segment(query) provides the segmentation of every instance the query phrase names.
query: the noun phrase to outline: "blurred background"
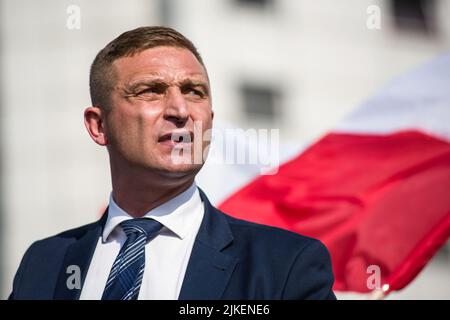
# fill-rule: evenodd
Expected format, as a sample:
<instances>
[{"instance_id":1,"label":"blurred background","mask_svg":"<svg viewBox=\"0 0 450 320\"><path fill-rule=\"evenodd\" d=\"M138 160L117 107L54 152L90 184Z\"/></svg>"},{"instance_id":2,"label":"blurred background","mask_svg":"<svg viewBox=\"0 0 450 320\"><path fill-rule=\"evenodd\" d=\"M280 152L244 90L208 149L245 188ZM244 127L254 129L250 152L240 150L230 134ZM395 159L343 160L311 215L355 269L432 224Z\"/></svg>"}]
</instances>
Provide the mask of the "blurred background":
<instances>
[{"instance_id":1,"label":"blurred background","mask_svg":"<svg viewBox=\"0 0 450 320\"><path fill-rule=\"evenodd\" d=\"M171 25L192 40L202 55L209 72L213 95L213 106L218 125L248 128L279 128L281 143L295 150L326 133L351 111L391 79L450 50L450 1L442 0L313 0L135 0L131 1L103 0L44 0L38 1L2 0L0 6L0 231L0 298L6 298L11 290L13 276L27 247L34 241L92 221L99 217L111 191L107 152L89 139L83 124L83 111L90 103L88 83L89 67L97 52L122 32L144 25ZM408 287L390 295L390 299L428 298L450 299L450 251L448 245L443 247L428 265ZM212 180L205 170L197 183L208 192L216 204L237 186L227 188L222 181ZM380 9L380 28L368 28L368 8L374 5ZM359 299L366 296L350 293L338 293L338 298ZM79 12L78 26L71 18Z\"/></svg>"}]
</instances>

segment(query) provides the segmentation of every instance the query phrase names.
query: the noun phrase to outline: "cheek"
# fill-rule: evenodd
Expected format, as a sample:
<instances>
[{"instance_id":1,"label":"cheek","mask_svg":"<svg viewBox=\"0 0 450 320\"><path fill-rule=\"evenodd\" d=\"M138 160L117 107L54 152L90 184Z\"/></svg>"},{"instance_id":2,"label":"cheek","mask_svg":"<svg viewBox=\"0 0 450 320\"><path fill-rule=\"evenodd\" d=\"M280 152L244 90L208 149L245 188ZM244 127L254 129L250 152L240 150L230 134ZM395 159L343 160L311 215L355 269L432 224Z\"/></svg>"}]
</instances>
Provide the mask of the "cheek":
<instances>
[{"instance_id":1,"label":"cheek","mask_svg":"<svg viewBox=\"0 0 450 320\"><path fill-rule=\"evenodd\" d=\"M212 119L210 110L207 112L203 112L199 113L195 116L193 116L194 123L196 123L196 127L197 126L201 125L201 132L197 131L196 134L200 133L201 135L202 142L203 148L207 147L210 144L211 138Z\"/></svg>"},{"instance_id":2,"label":"cheek","mask_svg":"<svg viewBox=\"0 0 450 320\"><path fill-rule=\"evenodd\" d=\"M143 109L133 108L135 109L127 108L128 109L123 108L120 112L116 112L110 115L108 123L109 132L108 133L108 138L110 138L112 143L116 142L120 148L129 147L133 145L138 146L152 141L152 137L154 119L154 115L152 112L148 112Z\"/></svg>"},{"instance_id":3,"label":"cheek","mask_svg":"<svg viewBox=\"0 0 450 320\"><path fill-rule=\"evenodd\" d=\"M152 144L156 143L157 138L159 133L158 119L160 118L160 111L152 108L144 108L136 117L135 121L139 132L142 136L143 141Z\"/></svg>"},{"instance_id":4,"label":"cheek","mask_svg":"<svg viewBox=\"0 0 450 320\"><path fill-rule=\"evenodd\" d=\"M212 127L212 116L211 105L207 104L203 106L199 106L198 108L194 108L191 114L194 122L200 121L202 123L202 127L205 131L206 130Z\"/></svg>"},{"instance_id":5,"label":"cheek","mask_svg":"<svg viewBox=\"0 0 450 320\"><path fill-rule=\"evenodd\" d=\"M136 118L134 115L123 112L116 112L111 115L109 121L110 134L115 140L119 141L126 137L126 136L130 135L133 130L133 124L136 125Z\"/></svg>"},{"instance_id":6,"label":"cheek","mask_svg":"<svg viewBox=\"0 0 450 320\"><path fill-rule=\"evenodd\" d=\"M212 126L212 117L210 113L208 113L204 119L203 126L203 135L204 135L206 139L210 138Z\"/></svg>"}]
</instances>

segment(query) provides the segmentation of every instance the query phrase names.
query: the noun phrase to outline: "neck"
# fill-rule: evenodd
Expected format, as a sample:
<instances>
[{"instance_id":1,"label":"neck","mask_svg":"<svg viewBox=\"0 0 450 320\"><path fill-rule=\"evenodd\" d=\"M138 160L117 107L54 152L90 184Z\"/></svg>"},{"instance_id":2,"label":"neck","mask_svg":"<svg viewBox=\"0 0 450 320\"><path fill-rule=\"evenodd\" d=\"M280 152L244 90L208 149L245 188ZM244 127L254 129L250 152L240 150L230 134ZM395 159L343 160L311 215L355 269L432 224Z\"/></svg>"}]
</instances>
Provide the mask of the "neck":
<instances>
[{"instance_id":1,"label":"neck","mask_svg":"<svg viewBox=\"0 0 450 320\"><path fill-rule=\"evenodd\" d=\"M181 177L169 177L156 173L141 172L136 174L125 173L119 174L112 172L113 198L117 205L134 218L138 218L143 216L148 212L180 194L189 188L194 182L195 174Z\"/></svg>"}]
</instances>

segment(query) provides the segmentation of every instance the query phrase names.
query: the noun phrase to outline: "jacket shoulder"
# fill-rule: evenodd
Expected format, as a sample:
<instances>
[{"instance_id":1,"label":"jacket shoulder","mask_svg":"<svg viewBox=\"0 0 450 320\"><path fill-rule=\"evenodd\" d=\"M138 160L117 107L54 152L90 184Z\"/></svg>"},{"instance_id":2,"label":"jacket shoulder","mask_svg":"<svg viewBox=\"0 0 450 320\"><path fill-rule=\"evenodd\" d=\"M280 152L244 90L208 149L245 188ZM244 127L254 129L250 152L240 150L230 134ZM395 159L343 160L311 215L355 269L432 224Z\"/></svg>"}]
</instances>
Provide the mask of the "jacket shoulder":
<instances>
[{"instance_id":1,"label":"jacket shoulder","mask_svg":"<svg viewBox=\"0 0 450 320\"><path fill-rule=\"evenodd\" d=\"M259 279L266 279L267 275L271 275L265 284L258 284L260 289L266 286L266 290L258 291L257 296L266 291L268 297L279 299L335 299L332 289L334 279L331 264L331 258L325 245L319 240L279 228L241 220L220 212L225 215L236 241L240 243L239 256L242 263L241 269L246 270L253 265L251 274L257 275ZM243 271L244 275L249 273Z\"/></svg>"},{"instance_id":2,"label":"jacket shoulder","mask_svg":"<svg viewBox=\"0 0 450 320\"><path fill-rule=\"evenodd\" d=\"M93 228L98 228L102 220L76 228L71 229L49 237L36 241L27 249L21 261L13 282L13 291L8 299L28 299L31 297L38 297L44 299L53 299L51 287L55 284L56 276L59 272L62 263L68 247L84 235Z\"/></svg>"},{"instance_id":3,"label":"jacket shoulder","mask_svg":"<svg viewBox=\"0 0 450 320\"><path fill-rule=\"evenodd\" d=\"M70 229L64 231L52 236L38 240L31 245L37 247L49 245L56 244L60 245L64 243L71 243L77 240L83 236L86 232L94 228L96 228L101 224L101 220L94 222L85 225Z\"/></svg>"},{"instance_id":4,"label":"jacket shoulder","mask_svg":"<svg viewBox=\"0 0 450 320\"><path fill-rule=\"evenodd\" d=\"M263 241L268 245L272 244L278 247L282 244L295 246L299 249L317 242L321 242L319 240L303 235L277 227L270 226L235 218L219 210L216 210L225 216L234 233L243 234L254 239L257 237L258 241Z\"/></svg>"}]
</instances>

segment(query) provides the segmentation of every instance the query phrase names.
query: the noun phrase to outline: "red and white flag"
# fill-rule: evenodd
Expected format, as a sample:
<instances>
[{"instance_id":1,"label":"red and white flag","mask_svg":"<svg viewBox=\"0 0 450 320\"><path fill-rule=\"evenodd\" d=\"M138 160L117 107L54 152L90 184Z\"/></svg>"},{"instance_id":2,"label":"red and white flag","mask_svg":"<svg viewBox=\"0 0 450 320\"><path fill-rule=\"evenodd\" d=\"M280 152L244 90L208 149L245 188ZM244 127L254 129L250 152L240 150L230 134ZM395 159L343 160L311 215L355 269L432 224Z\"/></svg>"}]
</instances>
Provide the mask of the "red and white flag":
<instances>
[{"instance_id":1,"label":"red and white flag","mask_svg":"<svg viewBox=\"0 0 450 320\"><path fill-rule=\"evenodd\" d=\"M331 254L335 278L335 291L370 292L373 288L367 284L369 268L374 266L380 269L381 284L386 292L403 288L414 278L448 238L450 232L450 53L390 83L375 96L362 105L336 128L290 160L281 165L277 174L258 176L250 181L240 181L234 193L223 201L219 208L235 217L282 228L320 239L328 248ZM227 180L221 180L222 185L227 185Z\"/></svg>"}]
</instances>

